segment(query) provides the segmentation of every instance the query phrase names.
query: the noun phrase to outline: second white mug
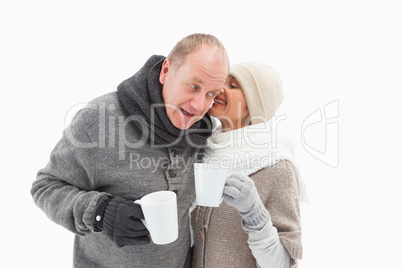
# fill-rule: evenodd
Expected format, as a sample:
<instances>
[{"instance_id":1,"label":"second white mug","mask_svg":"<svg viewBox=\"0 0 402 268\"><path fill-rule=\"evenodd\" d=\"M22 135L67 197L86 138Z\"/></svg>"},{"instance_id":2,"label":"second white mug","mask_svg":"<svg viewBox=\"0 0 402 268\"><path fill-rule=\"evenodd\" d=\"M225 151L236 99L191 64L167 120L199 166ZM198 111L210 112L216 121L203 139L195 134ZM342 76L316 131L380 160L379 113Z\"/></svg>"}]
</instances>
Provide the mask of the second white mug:
<instances>
[{"instance_id":1,"label":"second white mug","mask_svg":"<svg viewBox=\"0 0 402 268\"><path fill-rule=\"evenodd\" d=\"M203 206L214 207L219 207L223 199L223 191L227 176L230 171L228 168L224 168L218 165L203 163L194 163L194 173L195 181L196 199L197 205Z\"/></svg>"}]
</instances>

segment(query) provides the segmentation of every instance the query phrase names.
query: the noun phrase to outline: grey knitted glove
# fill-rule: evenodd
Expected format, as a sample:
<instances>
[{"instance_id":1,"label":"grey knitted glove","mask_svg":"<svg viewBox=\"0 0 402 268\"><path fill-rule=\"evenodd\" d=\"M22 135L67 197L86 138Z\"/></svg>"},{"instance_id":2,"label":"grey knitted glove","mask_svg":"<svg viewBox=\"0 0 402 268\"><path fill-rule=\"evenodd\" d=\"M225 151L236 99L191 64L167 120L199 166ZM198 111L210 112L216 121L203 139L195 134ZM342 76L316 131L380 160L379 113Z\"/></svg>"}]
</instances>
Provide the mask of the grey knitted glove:
<instances>
[{"instance_id":1,"label":"grey knitted glove","mask_svg":"<svg viewBox=\"0 0 402 268\"><path fill-rule=\"evenodd\" d=\"M270 214L263 204L260 198L254 183L248 176L243 173L239 172L235 172L228 175L224 189L224 200L231 206L237 209L240 213L243 219L243 224L244 228L248 231L258 231L262 229L268 222L270 218Z\"/></svg>"}]
</instances>

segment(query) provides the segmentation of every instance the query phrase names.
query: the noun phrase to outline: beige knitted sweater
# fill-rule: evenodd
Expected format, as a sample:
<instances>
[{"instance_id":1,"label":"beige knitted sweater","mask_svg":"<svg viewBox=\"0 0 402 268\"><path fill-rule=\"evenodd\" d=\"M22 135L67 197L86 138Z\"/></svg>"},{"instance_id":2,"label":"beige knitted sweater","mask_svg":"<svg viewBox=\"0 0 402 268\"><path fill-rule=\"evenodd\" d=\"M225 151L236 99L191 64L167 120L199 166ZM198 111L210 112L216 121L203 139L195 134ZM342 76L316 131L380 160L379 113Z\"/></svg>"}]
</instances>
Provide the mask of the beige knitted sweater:
<instances>
[{"instance_id":1,"label":"beige knitted sweater","mask_svg":"<svg viewBox=\"0 0 402 268\"><path fill-rule=\"evenodd\" d=\"M224 202L219 207L214 208L198 206L192 213L191 217L194 234L193 267L220 268L228 267L232 268L236 267L243 268L259 267L250 250L247 241L249 236L242 227L242 219L238 211ZM250 176L254 181L260 197L265 205L271 216L273 224L277 229L280 240L292 259L292 268L297 267L297 259L302 259L301 226L300 221L299 198L299 190L297 179L291 163L285 159L271 166L258 171Z\"/></svg>"}]
</instances>

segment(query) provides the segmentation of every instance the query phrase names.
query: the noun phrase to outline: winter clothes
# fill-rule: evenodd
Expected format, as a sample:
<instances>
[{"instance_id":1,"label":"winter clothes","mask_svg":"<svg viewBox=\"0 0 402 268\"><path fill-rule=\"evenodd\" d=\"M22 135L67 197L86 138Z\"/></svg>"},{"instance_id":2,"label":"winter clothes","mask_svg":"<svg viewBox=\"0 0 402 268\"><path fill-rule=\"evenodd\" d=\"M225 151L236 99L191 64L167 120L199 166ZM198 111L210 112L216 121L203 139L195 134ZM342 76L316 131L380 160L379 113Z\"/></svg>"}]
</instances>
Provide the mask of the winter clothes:
<instances>
[{"instance_id":1,"label":"winter clothes","mask_svg":"<svg viewBox=\"0 0 402 268\"><path fill-rule=\"evenodd\" d=\"M249 112L251 123L255 124L269 121L281 104L283 99L283 93L282 82L279 73L271 66L260 63L247 62L231 65L230 73L239 83L245 96Z\"/></svg>"},{"instance_id":2,"label":"winter clothes","mask_svg":"<svg viewBox=\"0 0 402 268\"><path fill-rule=\"evenodd\" d=\"M242 224L242 217L236 209L224 202L218 207L197 207L192 213L192 223L195 241L193 256L193 267L222 268L267 267L267 264L273 265L268 267L284 267L279 265L288 264L292 267L297 267L297 259L302 259L301 229L300 214L298 202L298 188L297 179L290 161L282 160L274 165L261 170L249 176L254 182L263 203L269 212L272 220L262 230L246 232Z\"/></svg>"},{"instance_id":3,"label":"winter clothes","mask_svg":"<svg viewBox=\"0 0 402 268\"><path fill-rule=\"evenodd\" d=\"M184 267L190 244L189 217L188 212L195 195L192 165L212 130L206 130L203 122L196 123L190 128L191 134L174 128L162 107L161 86L158 81L162 64L165 57L153 55L136 74L119 85L118 90L95 99L77 114L70 125L65 130L61 139L52 152L48 165L39 171L37 177L32 186L31 193L35 202L46 214L50 219L76 234L74 246L74 267ZM109 238L106 231L97 232L93 220L94 210L99 200L107 195L112 197L130 194L140 197L159 190L170 190L177 193L179 236L175 242L165 245L150 244L119 247L116 243ZM200 146L187 147L186 137ZM209 115L202 120L210 121ZM110 225L109 234L115 226Z\"/></svg>"},{"instance_id":4,"label":"winter clothes","mask_svg":"<svg viewBox=\"0 0 402 268\"><path fill-rule=\"evenodd\" d=\"M197 207L192 213L192 224L195 243L193 257L193 267L276 267L297 267L297 259L302 258L301 229L299 202L300 198L299 173L294 165L293 148L291 142L283 136L273 137L269 122L256 124L223 133L219 123L208 140L203 161L207 162L220 163L235 172L235 175L229 175L226 184L224 193L231 195L225 197L225 201L218 208ZM226 186L236 185L237 190L236 195L242 195L242 205L237 201L233 201L230 196L235 196ZM255 199L254 189L257 189L258 195L261 201ZM249 196L242 191L249 188ZM251 179L256 186L252 186ZM243 186L241 182L247 182Z\"/></svg>"}]
</instances>

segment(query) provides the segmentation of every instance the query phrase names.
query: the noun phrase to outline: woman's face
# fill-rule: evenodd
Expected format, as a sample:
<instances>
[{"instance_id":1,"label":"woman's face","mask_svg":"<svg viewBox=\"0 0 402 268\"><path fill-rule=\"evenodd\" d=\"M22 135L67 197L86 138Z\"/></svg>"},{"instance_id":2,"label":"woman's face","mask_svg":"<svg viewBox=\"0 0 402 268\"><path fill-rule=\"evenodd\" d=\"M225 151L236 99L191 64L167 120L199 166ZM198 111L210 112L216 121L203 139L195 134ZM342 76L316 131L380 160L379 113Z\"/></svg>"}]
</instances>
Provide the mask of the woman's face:
<instances>
[{"instance_id":1,"label":"woman's face","mask_svg":"<svg viewBox=\"0 0 402 268\"><path fill-rule=\"evenodd\" d=\"M212 116L217 117L221 121L222 125L223 131L234 130L246 126L246 121L248 117L249 113L245 97L242 89L237 81L233 76L229 76L222 93L215 97L215 99L211 107L208 112Z\"/></svg>"}]
</instances>

